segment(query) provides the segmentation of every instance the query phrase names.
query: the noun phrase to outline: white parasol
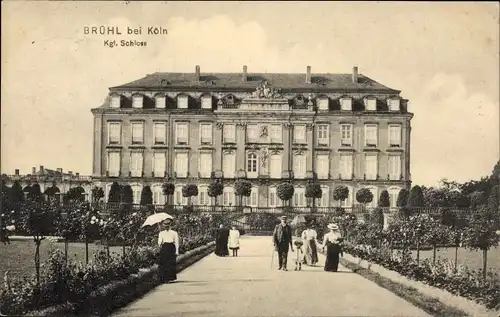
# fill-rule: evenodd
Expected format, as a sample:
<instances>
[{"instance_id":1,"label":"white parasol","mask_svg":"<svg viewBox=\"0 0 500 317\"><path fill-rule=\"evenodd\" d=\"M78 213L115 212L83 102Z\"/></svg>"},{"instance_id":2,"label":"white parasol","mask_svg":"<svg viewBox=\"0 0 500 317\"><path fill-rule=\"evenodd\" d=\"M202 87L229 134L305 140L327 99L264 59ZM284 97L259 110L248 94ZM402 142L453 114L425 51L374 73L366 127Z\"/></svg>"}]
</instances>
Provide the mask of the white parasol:
<instances>
[{"instance_id":1,"label":"white parasol","mask_svg":"<svg viewBox=\"0 0 500 317\"><path fill-rule=\"evenodd\" d=\"M141 227L152 225L159 223L167 219L173 219L173 216L170 215L162 212L163 213L158 213L148 216L148 217L145 221Z\"/></svg>"},{"instance_id":2,"label":"white parasol","mask_svg":"<svg viewBox=\"0 0 500 317\"><path fill-rule=\"evenodd\" d=\"M306 220L304 216L299 214L295 216L291 223L292 226L296 226L302 223L306 223Z\"/></svg>"}]
</instances>

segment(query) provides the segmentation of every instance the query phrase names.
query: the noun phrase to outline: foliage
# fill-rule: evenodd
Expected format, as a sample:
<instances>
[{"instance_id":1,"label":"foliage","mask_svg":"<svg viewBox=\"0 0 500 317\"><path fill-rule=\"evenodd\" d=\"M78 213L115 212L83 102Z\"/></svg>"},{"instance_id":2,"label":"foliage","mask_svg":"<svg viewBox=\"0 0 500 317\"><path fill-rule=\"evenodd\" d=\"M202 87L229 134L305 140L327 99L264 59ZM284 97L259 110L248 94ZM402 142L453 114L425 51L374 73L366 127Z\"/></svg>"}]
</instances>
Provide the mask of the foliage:
<instances>
[{"instance_id":1,"label":"foliage","mask_svg":"<svg viewBox=\"0 0 500 317\"><path fill-rule=\"evenodd\" d=\"M117 182L113 182L110 188L108 195L108 203L120 203L121 199L121 187Z\"/></svg>"},{"instance_id":2,"label":"foliage","mask_svg":"<svg viewBox=\"0 0 500 317\"><path fill-rule=\"evenodd\" d=\"M223 194L223 185L221 182L215 181L208 185L208 196L214 198L219 196Z\"/></svg>"},{"instance_id":3,"label":"foliage","mask_svg":"<svg viewBox=\"0 0 500 317\"><path fill-rule=\"evenodd\" d=\"M390 207L390 199L388 191L384 189L381 193L379 198L378 207L386 208Z\"/></svg>"},{"instance_id":4,"label":"foliage","mask_svg":"<svg viewBox=\"0 0 500 317\"><path fill-rule=\"evenodd\" d=\"M99 202L103 197L104 199L104 192L102 188L100 187L94 186L92 189L92 198L94 202Z\"/></svg>"},{"instance_id":5,"label":"foliage","mask_svg":"<svg viewBox=\"0 0 500 317\"><path fill-rule=\"evenodd\" d=\"M64 199L67 201L79 201L81 202L85 200L85 190L80 186L76 186L78 187L73 187L69 189L67 193L65 194Z\"/></svg>"},{"instance_id":6,"label":"foliage","mask_svg":"<svg viewBox=\"0 0 500 317\"><path fill-rule=\"evenodd\" d=\"M356 199L359 203L366 204L372 202L373 198L374 198L372 193L369 189L365 188L361 188L356 194Z\"/></svg>"},{"instance_id":7,"label":"foliage","mask_svg":"<svg viewBox=\"0 0 500 317\"><path fill-rule=\"evenodd\" d=\"M305 196L305 197L310 198L321 199L322 197L322 191L321 187L319 183L309 183L306 185Z\"/></svg>"},{"instance_id":8,"label":"foliage","mask_svg":"<svg viewBox=\"0 0 500 317\"><path fill-rule=\"evenodd\" d=\"M251 193L252 185L248 180L237 180L235 183L235 195L242 197L249 197Z\"/></svg>"},{"instance_id":9,"label":"foliage","mask_svg":"<svg viewBox=\"0 0 500 317\"><path fill-rule=\"evenodd\" d=\"M397 206L401 208L402 207L406 207L408 204L409 194L408 190L403 188L403 189L400 190L397 199Z\"/></svg>"},{"instance_id":10,"label":"foliage","mask_svg":"<svg viewBox=\"0 0 500 317\"><path fill-rule=\"evenodd\" d=\"M131 186L127 184L121 187L121 202L127 204L131 204L134 202L133 191Z\"/></svg>"},{"instance_id":11,"label":"foliage","mask_svg":"<svg viewBox=\"0 0 500 317\"><path fill-rule=\"evenodd\" d=\"M60 193L60 189L57 187L55 182L53 182L51 187L49 187L45 190L44 194L48 196L49 197L53 196Z\"/></svg>"},{"instance_id":12,"label":"foliage","mask_svg":"<svg viewBox=\"0 0 500 317\"><path fill-rule=\"evenodd\" d=\"M408 206L411 207L424 207L425 202L422 190L420 186L416 185L411 189L408 200Z\"/></svg>"},{"instance_id":13,"label":"foliage","mask_svg":"<svg viewBox=\"0 0 500 317\"><path fill-rule=\"evenodd\" d=\"M175 185L171 183L167 182L162 185L163 194L167 196L170 196L174 194L175 190Z\"/></svg>"},{"instance_id":14,"label":"foliage","mask_svg":"<svg viewBox=\"0 0 500 317\"><path fill-rule=\"evenodd\" d=\"M141 193L140 205L144 206L147 205L152 205L153 203L153 194L151 190L150 186L144 186Z\"/></svg>"},{"instance_id":15,"label":"foliage","mask_svg":"<svg viewBox=\"0 0 500 317\"><path fill-rule=\"evenodd\" d=\"M37 183L35 183L28 188L27 197L27 198L33 202L39 202L43 200L42 194L41 192L40 185Z\"/></svg>"},{"instance_id":16,"label":"foliage","mask_svg":"<svg viewBox=\"0 0 500 317\"><path fill-rule=\"evenodd\" d=\"M487 207L483 206L480 209L478 213L473 215L470 220L468 226L464 230L464 241L467 248L474 249L479 249L485 251L489 250L492 247L498 245L499 237L496 233L495 215L491 213Z\"/></svg>"},{"instance_id":17,"label":"foliage","mask_svg":"<svg viewBox=\"0 0 500 317\"><path fill-rule=\"evenodd\" d=\"M288 182L283 182L279 184L277 188L277 196L283 201L288 201L293 197L294 193L294 188L292 184Z\"/></svg>"},{"instance_id":18,"label":"foliage","mask_svg":"<svg viewBox=\"0 0 500 317\"><path fill-rule=\"evenodd\" d=\"M182 187L182 193L183 197L187 197L187 198L195 196L199 195L198 194L198 188L196 184L187 184Z\"/></svg>"},{"instance_id":19,"label":"foliage","mask_svg":"<svg viewBox=\"0 0 500 317\"><path fill-rule=\"evenodd\" d=\"M343 185L339 185L335 187L333 193L333 199L336 201L344 201L348 198L349 194L349 190L347 186Z\"/></svg>"},{"instance_id":20,"label":"foliage","mask_svg":"<svg viewBox=\"0 0 500 317\"><path fill-rule=\"evenodd\" d=\"M447 197L445 191L442 189L435 188L431 187L432 188L423 188L423 194L426 208L427 207L445 207L447 204Z\"/></svg>"},{"instance_id":21,"label":"foliage","mask_svg":"<svg viewBox=\"0 0 500 317\"><path fill-rule=\"evenodd\" d=\"M370 223L379 228L380 228L381 231L384 225L384 212L382 208L378 207L373 210L370 216Z\"/></svg>"}]
</instances>

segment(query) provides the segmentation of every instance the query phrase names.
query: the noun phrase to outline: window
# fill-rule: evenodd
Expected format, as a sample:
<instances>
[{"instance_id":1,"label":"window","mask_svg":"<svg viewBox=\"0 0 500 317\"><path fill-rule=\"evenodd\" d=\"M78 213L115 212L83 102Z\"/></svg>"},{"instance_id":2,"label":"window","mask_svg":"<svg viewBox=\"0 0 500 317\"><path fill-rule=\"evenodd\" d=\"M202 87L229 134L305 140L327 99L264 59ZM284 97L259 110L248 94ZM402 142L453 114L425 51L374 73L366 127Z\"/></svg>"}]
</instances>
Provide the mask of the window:
<instances>
[{"instance_id":1,"label":"window","mask_svg":"<svg viewBox=\"0 0 500 317\"><path fill-rule=\"evenodd\" d=\"M156 108L166 108L166 97L163 95L157 95L155 99L156 101Z\"/></svg>"},{"instance_id":2,"label":"window","mask_svg":"<svg viewBox=\"0 0 500 317\"><path fill-rule=\"evenodd\" d=\"M204 178L208 178L211 176L212 166L212 154L210 153L200 153L199 158L199 172L201 177Z\"/></svg>"},{"instance_id":3,"label":"window","mask_svg":"<svg viewBox=\"0 0 500 317\"><path fill-rule=\"evenodd\" d=\"M163 194L162 185L160 184L155 184L150 188L152 189L153 197L153 204L156 205L164 205L165 203L165 197Z\"/></svg>"},{"instance_id":4,"label":"window","mask_svg":"<svg viewBox=\"0 0 500 317\"><path fill-rule=\"evenodd\" d=\"M199 187L198 204L203 206L210 205L210 198L208 195L208 187L203 185Z\"/></svg>"},{"instance_id":5,"label":"window","mask_svg":"<svg viewBox=\"0 0 500 317\"><path fill-rule=\"evenodd\" d=\"M154 138L154 144L157 145L162 145L166 144L166 123L162 122L160 123L154 123L154 132L153 130Z\"/></svg>"},{"instance_id":6,"label":"window","mask_svg":"<svg viewBox=\"0 0 500 317\"><path fill-rule=\"evenodd\" d=\"M188 199L182 195L182 185L179 185L175 187L174 196L174 205L187 205Z\"/></svg>"},{"instance_id":7,"label":"window","mask_svg":"<svg viewBox=\"0 0 500 317\"><path fill-rule=\"evenodd\" d=\"M328 125L319 125L317 128L317 134L318 144L321 145L329 145L329 129Z\"/></svg>"},{"instance_id":8,"label":"window","mask_svg":"<svg viewBox=\"0 0 500 317\"><path fill-rule=\"evenodd\" d=\"M258 158L256 154L254 153L250 153L248 154L247 155L247 177L255 177L257 176L258 168Z\"/></svg>"},{"instance_id":9,"label":"window","mask_svg":"<svg viewBox=\"0 0 500 317\"><path fill-rule=\"evenodd\" d=\"M270 132L271 142L274 143L281 143L282 141L282 127L283 126L274 124L270 126Z\"/></svg>"},{"instance_id":10,"label":"window","mask_svg":"<svg viewBox=\"0 0 500 317\"><path fill-rule=\"evenodd\" d=\"M341 145L348 146L352 146L353 133L352 132L352 125L350 124L342 124L341 127Z\"/></svg>"},{"instance_id":11,"label":"window","mask_svg":"<svg viewBox=\"0 0 500 317\"><path fill-rule=\"evenodd\" d=\"M158 153L154 153L153 162L153 171L154 177L165 177L166 161L166 157L165 153L164 153L156 152Z\"/></svg>"},{"instance_id":12,"label":"window","mask_svg":"<svg viewBox=\"0 0 500 317\"><path fill-rule=\"evenodd\" d=\"M376 180L377 178L378 168L377 170L378 164L378 159L377 155L373 155L369 154L371 155L365 155L365 171L366 179L369 180Z\"/></svg>"},{"instance_id":13,"label":"window","mask_svg":"<svg viewBox=\"0 0 500 317\"><path fill-rule=\"evenodd\" d=\"M138 184L133 184L135 185L131 185L133 196L133 203L135 204L139 204L140 202L141 194L142 190L142 186Z\"/></svg>"},{"instance_id":14,"label":"window","mask_svg":"<svg viewBox=\"0 0 500 317\"><path fill-rule=\"evenodd\" d=\"M322 195L321 199L319 199L318 203L318 207L329 207L329 195L330 195L328 186L321 186L322 191Z\"/></svg>"},{"instance_id":15,"label":"window","mask_svg":"<svg viewBox=\"0 0 500 317\"><path fill-rule=\"evenodd\" d=\"M224 124L223 128L223 132L224 142L229 143L235 143L236 138L236 134L235 125L233 124Z\"/></svg>"},{"instance_id":16,"label":"window","mask_svg":"<svg viewBox=\"0 0 500 317\"><path fill-rule=\"evenodd\" d=\"M177 97L178 107L178 109L187 109L188 107L188 96L182 95L181 95Z\"/></svg>"},{"instance_id":17,"label":"window","mask_svg":"<svg viewBox=\"0 0 500 317\"><path fill-rule=\"evenodd\" d=\"M373 98L369 98L365 99L365 109L368 111L376 111L376 102L377 100Z\"/></svg>"},{"instance_id":18,"label":"window","mask_svg":"<svg viewBox=\"0 0 500 317\"><path fill-rule=\"evenodd\" d=\"M282 155L280 154L272 154L274 155L270 155L269 164L270 178L277 179L281 178L282 168Z\"/></svg>"},{"instance_id":19,"label":"window","mask_svg":"<svg viewBox=\"0 0 500 317\"><path fill-rule=\"evenodd\" d=\"M258 188L256 187L252 187L250 196L248 197L243 197L244 203L245 206L256 207L258 207Z\"/></svg>"},{"instance_id":20,"label":"window","mask_svg":"<svg viewBox=\"0 0 500 317\"><path fill-rule=\"evenodd\" d=\"M132 107L135 108L142 108L143 106L143 96L141 95L133 95L132 98Z\"/></svg>"},{"instance_id":21,"label":"window","mask_svg":"<svg viewBox=\"0 0 500 317\"><path fill-rule=\"evenodd\" d=\"M110 107L113 108L120 108L121 104L121 96L119 95L113 95L109 98L111 98Z\"/></svg>"},{"instance_id":22,"label":"window","mask_svg":"<svg viewBox=\"0 0 500 317\"><path fill-rule=\"evenodd\" d=\"M398 180L400 179L401 169L401 159L399 155L392 155L390 156L389 157L389 179L392 180Z\"/></svg>"},{"instance_id":23,"label":"window","mask_svg":"<svg viewBox=\"0 0 500 317\"><path fill-rule=\"evenodd\" d=\"M294 178L304 178L306 175L306 156L304 155L295 155L293 158L293 166Z\"/></svg>"},{"instance_id":24,"label":"window","mask_svg":"<svg viewBox=\"0 0 500 317\"><path fill-rule=\"evenodd\" d=\"M401 126L399 125L389 125L389 146L394 146L398 147L401 146Z\"/></svg>"},{"instance_id":25,"label":"window","mask_svg":"<svg viewBox=\"0 0 500 317\"><path fill-rule=\"evenodd\" d=\"M306 139L306 126L304 125L296 125L294 128L294 141L297 143L305 143Z\"/></svg>"},{"instance_id":26,"label":"window","mask_svg":"<svg viewBox=\"0 0 500 317\"><path fill-rule=\"evenodd\" d=\"M130 168L131 176L134 177L142 177L143 161L143 153L141 152L132 152L131 155L131 164Z\"/></svg>"},{"instance_id":27,"label":"window","mask_svg":"<svg viewBox=\"0 0 500 317\"><path fill-rule=\"evenodd\" d=\"M365 145L368 146L377 146L377 142L378 126L375 124L366 124L365 127Z\"/></svg>"},{"instance_id":28,"label":"window","mask_svg":"<svg viewBox=\"0 0 500 317\"><path fill-rule=\"evenodd\" d=\"M400 100L398 99L390 99L388 100L389 104L389 110L392 111L399 111L400 109Z\"/></svg>"},{"instance_id":29,"label":"window","mask_svg":"<svg viewBox=\"0 0 500 317\"><path fill-rule=\"evenodd\" d=\"M201 143L204 144L212 144L212 124L210 123L204 123L200 125L201 133Z\"/></svg>"},{"instance_id":30,"label":"window","mask_svg":"<svg viewBox=\"0 0 500 317\"><path fill-rule=\"evenodd\" d=\"M226 206L235 205L235 195L232 187L224 187L223 192L223 205Z\"/></svg>"},{"instance_id":31,"label":"window","mask_svg":"<svg viewBox=\"0 0 500 317\"><path fill-rule=\"evenodd\" d=\"M351 98L349 98L345 97L340 100L341 106L341 110L346 111L351 111L352 109L352 102Z\"/></svg>"},{"instance_id":32,"label":"window","mask_svg":"<svg viewBox=\"0 0 500 317\"><path fill-rule=\"evenodd\" d=\"M321 110L328 110L329 108L329 99L327 98L322 98L318 99L318 109Z\"/></svg>"},{"instance_id":33,"label":"window","mask_svg":"<svg viewBox=\"0 0 500 317\"><path fill-rule=\"evenodd\" d=\"M294 206L301 207L305 207L306 205L305 193L305 189L302 187L298 187L300 188L295 188L293 200Z\"/></svg>"},{"instance_id":34,"label":"window","mask_svg":"<svg viewBox=\"0 0 500 317\"><path fill-rule=\"evenodd\" d=\"M280 205L280 200L277 195L277 188L275 187L270 187L269 189L268 206L271 207L276 207Z\"/></svg>"},{"instance_id":35,"label":"window","mask_svg":"<svg viewBox=\"0 0 500 317\"><path fill-rule=\"evenodd\" d=\"M250 142L256 142L258 139L258 125L254 124L251 124L247 125L247 141Z\"/></svg>"},{"instance_id":36,"label":"window","mask_svg":"<svg viewBox=\"0 0 500 317\"><path fill-rule=\"evenodd\" d=\"M227 154L223 154L223 177L226 178L234 178L235 176L235 171L236 167L235 162L236 164L236 158L235 154L229 154L225 153Z\"/></svg>"},{"instance_id":37,"label":"window","mask_svg":"<svg viewBox=\"0 0 500 317\"><path fill-rule=\"evenodd\" d=\"M188 143L188 124L186 123L177 123L176 128L176 136L177 144L182 144L187 145Z\"/></svg>"},{"instance_id":38,"label":"window","mask_svg":"<svg viewBox=\"0 0 500 317\"><path fill-rule=\"evenodd\" d=\"M109 152L108 155L108 167L107 165L109 176L114 177L116 177L120 175L120 152Z\"/></svg>"},{"instance_id":39,"label":"window","mask_svg":"<svg viewBox=\"0 0 500 317\"><path fill-rule=\"evenodd\" d=\"M345 155L340 155L340 173L341 179L352 179L353 167L353 156L350 154L343 154Z\"/></svg>"},{"instance_id":40,"label":"window","mask_svg":"<svg viewBox=\"0 0 500 317\"><path fill-rule=\"evenodd\" d=\"M316 161L316 172L319 179L328 179L329 175L329 155L325 154L321 154L323 155L318 155Z\"/></svg>"},{"instance_id":41,"label":"window","mask_svg":"<svg viewBox=\"0 0 500 317\"><path fill-rule=\"evenodd\" d=\"M204 109L212 109L212 97L208 95L204 96L203 96L201 100L201 108Z\"/></svg>"},{"instance_id":42,"label":"window","mask_svg":"<svg viewBox=\"0 0 500 317\"><path fill-rule=\"evenodd\" d=\"M176 153L175 160L175 170L177 177L182 178L184 178L188 176L188 153Z\"/></svg>"},{"instance_id":43,"label":"window","mask_svg":"<svg viewBox=\"0 0 500 317\"><path fill-rule=\"evenodd\" d=\"M388 190L390 201L390 207L393 207L391 208L397 207L397 199L399 194L400 188L398 187L390 187Z\"/></svg>"},{"instance_id":44,"label":"window","mask_svg":"<svg viewBox=\"0 0 500 317\"><path fill-rule=\"evenodd\" d=\"M133 122L135 123L131 123L132 129L132 144L142 144L143 142L144 135L143 130L144 126L142 122Z\"/></svg>"},{"instance_id":45,"label":"window","mask_svg":"<svg viewBox=\"0 0 500 317\"><path fill-rule=\"evenodd\" d=\"M108 202L109 193L112 185L112 183L108 183L107 185L106 183L105 190L105 194L104 192L105 196L104 198L106 203L107 202Z\"/></svg>"},{"instance_id":46,"label":"window","mask_svg":"<svg viewBox=\"0 0 500 317\"><path fill-rule=\"evenodd\" d=\"M108 125L108 143L111 144L120 144L121 142L121 123L119 122L109 122Z\"/></svg>"}]
</instances>

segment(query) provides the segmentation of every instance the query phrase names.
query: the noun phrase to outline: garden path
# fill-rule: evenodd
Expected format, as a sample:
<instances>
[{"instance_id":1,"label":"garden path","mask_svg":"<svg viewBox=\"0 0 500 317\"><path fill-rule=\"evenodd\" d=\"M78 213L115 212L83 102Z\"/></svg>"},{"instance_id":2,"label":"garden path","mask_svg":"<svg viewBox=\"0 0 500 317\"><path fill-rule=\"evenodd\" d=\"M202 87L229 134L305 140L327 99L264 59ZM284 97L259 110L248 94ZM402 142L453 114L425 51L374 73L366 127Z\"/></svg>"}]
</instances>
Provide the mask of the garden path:
<instances>
[{"instance_id":1,"label":"garden path","mask_svg":"<svg viewBox=\"0 0 500 317\"><path fill-rule=\"evenodd\" d=\"M112 315L117 317L134 316L287 316L429 316L428 314L390 292L342 267L338 273L327 273L322 270L324 256L320 255L320 267L306 267L301 271L293 271L295 254L289 253L288 266L292 270L285 272L277 270L276 257L271 269L272 237L259 237L243 236L240 243L241 249L238 257L221 258L211 254L178 275L178 282L159 286L140 299Z\"/></svg>"}]
</instances>

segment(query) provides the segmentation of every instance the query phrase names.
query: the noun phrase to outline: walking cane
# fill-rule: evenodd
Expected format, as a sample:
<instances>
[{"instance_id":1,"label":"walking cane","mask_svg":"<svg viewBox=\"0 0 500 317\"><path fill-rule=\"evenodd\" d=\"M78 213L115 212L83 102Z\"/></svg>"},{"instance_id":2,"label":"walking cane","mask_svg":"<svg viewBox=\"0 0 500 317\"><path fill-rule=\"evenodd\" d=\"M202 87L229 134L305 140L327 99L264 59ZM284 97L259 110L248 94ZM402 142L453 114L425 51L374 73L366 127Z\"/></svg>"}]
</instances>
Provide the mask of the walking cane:
<instances>
[{"instance_id":1,"label":"walking cane","mask_svg":"<svg viewBox=\"0 0 500 317\"><path fill-rule=\"evenodd\" d=\"M271 268L272 270L274 257L275 252L275 248L273 246L273 250L271 260Z\"/></svg>"}]
</instances>

